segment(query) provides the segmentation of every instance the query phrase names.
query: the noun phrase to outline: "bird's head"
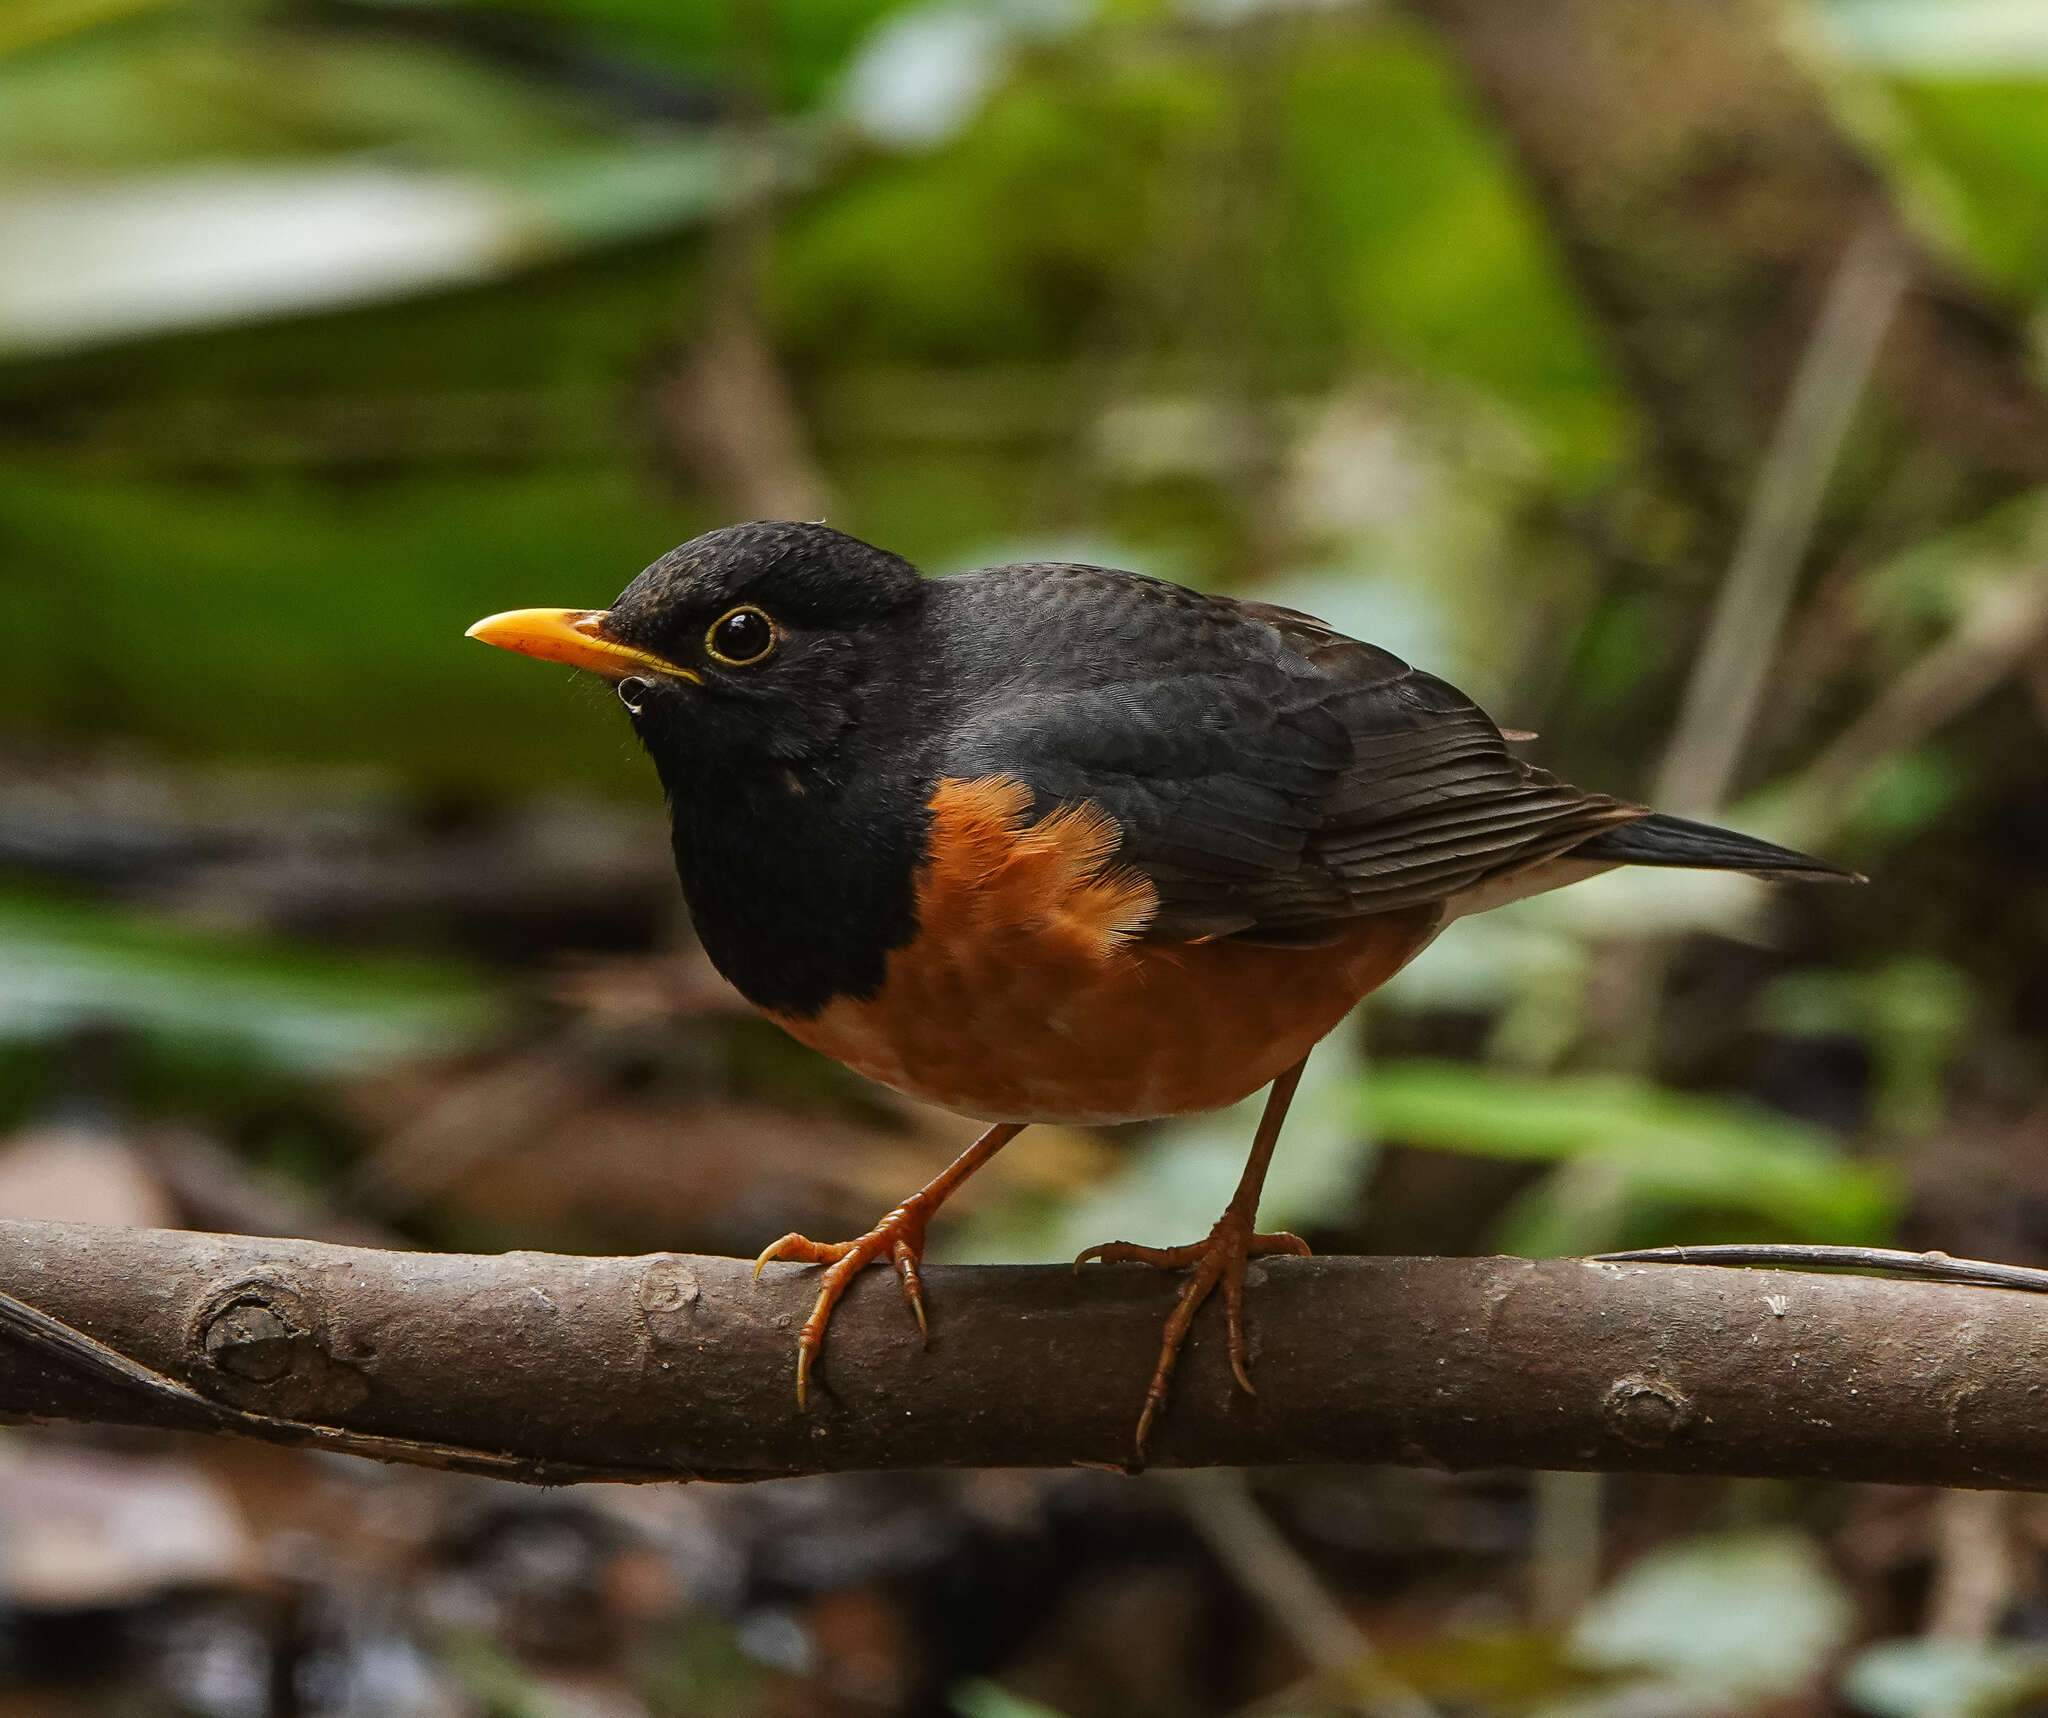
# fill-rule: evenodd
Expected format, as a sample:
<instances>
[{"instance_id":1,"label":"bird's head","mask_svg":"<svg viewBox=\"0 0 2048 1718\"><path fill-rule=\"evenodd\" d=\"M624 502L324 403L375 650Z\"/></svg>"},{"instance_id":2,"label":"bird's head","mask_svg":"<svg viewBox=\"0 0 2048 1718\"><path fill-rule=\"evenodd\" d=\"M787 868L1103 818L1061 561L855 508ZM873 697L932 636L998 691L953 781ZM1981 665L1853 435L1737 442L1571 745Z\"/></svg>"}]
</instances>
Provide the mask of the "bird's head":
<instances>
[{"instance_id":1,"label":"bird's head","mask_svg":"<svg viewBox=\"0 0 2048 1718\"><path fill-rule=\"evenodd\" d=\"M730 526L690 540L652 564L605 610L525 609L494 615L471 626L467 635L505 649L590 670L610 681L672 794L701 785L708 777L730 782L744 777L750 766L789 768L825 757L857 718L860 688L925 592L920 574L902 559L821 524L772 521Z\"/></svg>"}]
</instances>

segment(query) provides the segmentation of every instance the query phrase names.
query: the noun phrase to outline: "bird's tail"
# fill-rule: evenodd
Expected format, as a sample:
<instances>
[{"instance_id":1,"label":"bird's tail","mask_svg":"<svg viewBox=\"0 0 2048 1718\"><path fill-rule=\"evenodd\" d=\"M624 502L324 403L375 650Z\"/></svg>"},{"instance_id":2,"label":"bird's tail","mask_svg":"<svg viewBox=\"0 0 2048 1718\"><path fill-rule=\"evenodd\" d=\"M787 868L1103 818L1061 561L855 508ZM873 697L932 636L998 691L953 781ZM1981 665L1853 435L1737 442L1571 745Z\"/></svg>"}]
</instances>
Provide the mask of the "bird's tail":
<instances>
[{"instance_id":1,"label":"bird's tail","mask_svg":"<svg viewBox=\"0 0 2048 1718\"><path fill-rule=\"evenodd\" d=\"M1570 857L1638 865L1740 871L1775 880L1862 882L1861 875L1820 859L1732 831L1670 815L1650 813L1634 821L1605 830L1571 850Z\"/></svg>"}]
</instances>

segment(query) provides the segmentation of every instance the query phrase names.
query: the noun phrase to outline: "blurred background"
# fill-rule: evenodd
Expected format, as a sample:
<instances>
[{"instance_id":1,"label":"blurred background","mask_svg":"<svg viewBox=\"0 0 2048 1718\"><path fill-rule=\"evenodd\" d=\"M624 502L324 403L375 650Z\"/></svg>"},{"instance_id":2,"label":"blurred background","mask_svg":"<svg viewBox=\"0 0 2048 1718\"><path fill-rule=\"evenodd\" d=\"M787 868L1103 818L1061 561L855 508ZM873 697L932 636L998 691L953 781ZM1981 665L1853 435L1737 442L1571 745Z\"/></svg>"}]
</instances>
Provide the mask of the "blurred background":
<instances>
[{"instance_id":1,"label":"blurred background","mask_svg":"<svg viewBox=\"0 0 2048 1718\"><path fill-rule=\"evenodd\" d=\"M672 543L743 517L824 517L942 573L1022 556L1091 559L1302 606L1461 683L1566 777L1810 846L1872 874L1868 889L1767 892L1733 878L1622 875L1461 924L1316 1056L1264 1209L1326 1251L1555 1253L1716 1238L1892 1243L2048 1263L2048 416L2034 340L2048 287L2048 9L2035 0L648 0L4 0L0 65L0 1212L458 1249L753 1251L784 1230L853 1235L948 1157L970 1130L861 1084L750 1018L689 943L654 783L602 688L462 641L471 619L521 604L600 605ZM2029 1498L1840 1486L1358 1470L1188 1477L988 1473L549 1493L251 1445L42 1427L0 1432L0 1715L610 1718L800 1714L1854 1714L1917 1718L2048 1710L2048 1510ZM1250 1119L1095 1133L1032 1129L950 1207L943 1256L1015 1260L1202 1234L1236 1179Z\"/></svg>"}]
</instances>

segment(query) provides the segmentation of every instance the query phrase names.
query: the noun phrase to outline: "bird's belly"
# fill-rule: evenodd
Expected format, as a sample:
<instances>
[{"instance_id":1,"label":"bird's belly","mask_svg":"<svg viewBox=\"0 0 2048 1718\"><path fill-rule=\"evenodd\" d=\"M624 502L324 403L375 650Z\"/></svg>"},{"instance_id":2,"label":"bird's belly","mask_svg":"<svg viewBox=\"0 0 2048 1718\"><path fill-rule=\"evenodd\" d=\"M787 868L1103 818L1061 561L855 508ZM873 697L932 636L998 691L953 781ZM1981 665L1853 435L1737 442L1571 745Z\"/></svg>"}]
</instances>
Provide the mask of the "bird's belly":
<instances>
[{"instance_id":1,"label":"bird's belly","mask_svg":"<svg viewBox=\"0 0 2048 1718\"><path fill-rule=\"evenodd\" d=\"M1039 926L955 925L955 934L925 933L891 956L884 988L875 999L837 998L812 1017L772 1016L798 1039L867 1076L911 1095L986 1120L1108 1123L1215 1109L1238 1101L1299 1061L1364 995L1391 976L1428 940L1436 922L1433 908L1352 920L1326 948L1268 948L1227 941L1190 944L1125 940L1108 949L1082 947Z\"/></svg>"}]
</instances>

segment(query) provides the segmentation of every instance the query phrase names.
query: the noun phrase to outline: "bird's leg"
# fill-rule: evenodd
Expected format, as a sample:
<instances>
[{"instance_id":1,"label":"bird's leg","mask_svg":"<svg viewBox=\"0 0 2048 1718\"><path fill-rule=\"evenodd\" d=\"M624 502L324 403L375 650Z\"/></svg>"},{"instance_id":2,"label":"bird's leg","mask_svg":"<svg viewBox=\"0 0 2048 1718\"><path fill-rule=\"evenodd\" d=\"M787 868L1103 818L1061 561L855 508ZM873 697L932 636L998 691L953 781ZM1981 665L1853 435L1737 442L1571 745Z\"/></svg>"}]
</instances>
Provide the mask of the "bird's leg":
<instances>
[{"instance_id":1,"label":"bird's leg","mask_svg":"<svg viewBox=\"0 0 2048 1718\"><path fill-rule=\"evenodd\" d=\"M1311 1250L1299 1237L1285 1232L1262 1234L1254 1230L1260 1194L1284 1119L1305 1065L1305 1058L1273 1081L1246 1165L1233 1198L1204 1241L1179 1247L1155 1248L1119 1241L1093 1246L1077 1257L1076 1266L1093 1259L1109 1262L1137 1261L1164 1268L1194 1266L1192 1275L1164 1329L1162 1347L1135 1434L1135 1456L1142 1465L1150 1430L1164 1405L1178 1357L1199 1308L1220 1281L1224 1291L1230 1363L1238 1384L1248 1393L1256 1393L1249 1376L1242 1318L1244 1276L1249 1258L1273 1254L1307 1255Z\"/></svg>"},{"instance_id":2,"label":"bird's leg","mask_svg":"<svg viewBox=\"0 0 2048 1718\"><path fill-rule=\"evenodd\" d=\"M895 1266L906 1299L922 1333L929 1333L918 1273L928 1218L965 1180L1022 1130L1022 1123L991 1126L942 1173L887 1214L870 1232L852 1241L822 1244L792 1232L768 1246L755 1261L755 1277L768 1262L777 1259L827 1265L814 1306L798 1338L797 1395L800 1408L806 1404L809 1377L834 1309L857 1273L869 1263L886 1258Z\"/></svg>"}]
</instances>

